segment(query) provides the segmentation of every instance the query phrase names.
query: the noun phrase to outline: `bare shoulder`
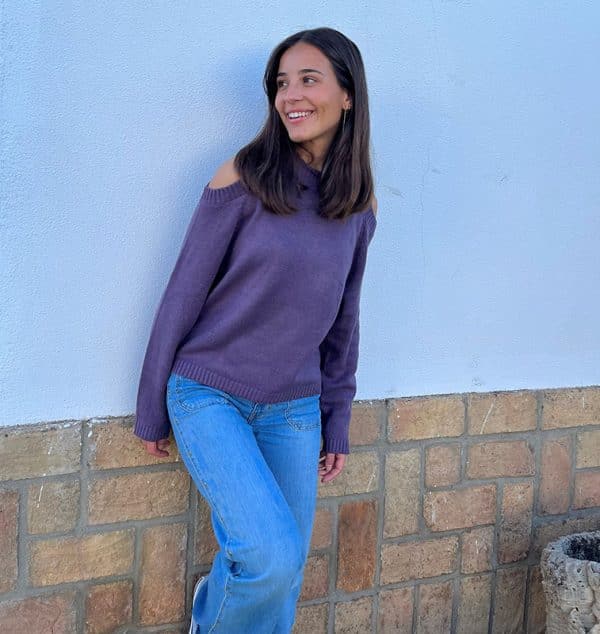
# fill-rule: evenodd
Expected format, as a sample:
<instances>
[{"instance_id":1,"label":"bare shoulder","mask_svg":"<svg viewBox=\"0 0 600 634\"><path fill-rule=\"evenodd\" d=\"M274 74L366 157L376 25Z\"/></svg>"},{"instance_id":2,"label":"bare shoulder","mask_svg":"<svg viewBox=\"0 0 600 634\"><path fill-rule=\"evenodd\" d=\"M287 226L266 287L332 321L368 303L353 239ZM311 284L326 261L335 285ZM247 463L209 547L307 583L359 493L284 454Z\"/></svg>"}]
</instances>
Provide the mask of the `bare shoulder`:
<instances>
[{"instance_id":1,"label":"bare shoulder","mask_svg":"<svg viewBox=\"0 0 600 634\"><path fill-rule=\"evenodd\" d=\"M371 197L371 202L370 204L374 214L375 216L377 213L377 199L373 193L372 199Z\"/></svg>"},{"instance_id":2,"label":"bare shoulder","mask_svg":"<svg viewBox=\"0 0 600 634\"><path fill-rule=\"evenodd\" d=\"M234 183L239 180L239 175L234 165L234 157L225 162L218 168L209 184L209 188L215 189L225 187Z\"/></svg>"}]
</instances>

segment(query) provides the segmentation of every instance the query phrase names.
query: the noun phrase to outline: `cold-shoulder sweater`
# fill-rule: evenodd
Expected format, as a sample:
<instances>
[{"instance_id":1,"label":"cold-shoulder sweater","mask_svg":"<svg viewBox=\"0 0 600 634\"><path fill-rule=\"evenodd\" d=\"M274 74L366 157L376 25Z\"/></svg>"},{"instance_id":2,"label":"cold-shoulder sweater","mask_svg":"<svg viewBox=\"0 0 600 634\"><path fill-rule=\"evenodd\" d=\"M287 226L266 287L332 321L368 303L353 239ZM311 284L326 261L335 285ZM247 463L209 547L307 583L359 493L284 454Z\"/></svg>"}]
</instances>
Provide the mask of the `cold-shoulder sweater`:
<instances>
[{"instance_id":1,"label":"cold-shoulder sweater","mask_svg":"<svg viewBox=\"0 0 600 634\"><path fill-rule=\"evenodd\" d=\"M299 210L285 217L265 210L260 200L239 181L217 189L206 185L189 224L179 254L155 315L139 380L134 433L144 440L158 440L169 436L170 426L166 403L166 385L171 372L258 403L275 403L319 394L323 448L332 453L349 453L349 428L359 350L359 302L368 249L377 224L372 207L339 221L319 216L319 172L298 158L295 162L297 180L305 186L297 191L292 184L292 200Z\"/></svg>"}]
</instances>

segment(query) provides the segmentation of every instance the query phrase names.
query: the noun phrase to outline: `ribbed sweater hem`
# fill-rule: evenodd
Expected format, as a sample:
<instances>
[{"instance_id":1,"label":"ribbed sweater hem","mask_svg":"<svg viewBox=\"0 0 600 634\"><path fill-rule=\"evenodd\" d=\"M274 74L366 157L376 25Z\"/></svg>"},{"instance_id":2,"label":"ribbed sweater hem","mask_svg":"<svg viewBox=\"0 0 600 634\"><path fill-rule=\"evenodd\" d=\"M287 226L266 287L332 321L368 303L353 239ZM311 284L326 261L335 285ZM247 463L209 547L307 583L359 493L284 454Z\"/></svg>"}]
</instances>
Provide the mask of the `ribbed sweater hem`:
<instances>
[{"instance_id":1,"label":"ribbed sweater hem","mask_svg":"<svg viewBox=\"0 0 600 634\"><path fill-rule=\"evenodd\" d=\"M227 392L235 396L261 403L275 403L315 395L321 393L321 383L311 383L297 385L285 390L273 392L260 389L223 376L186 360L177 359L172 367L172 372L193 380Z\"/></svg>"},{"instance_id":2,"label":"ribbed sweater hem","mask_svg":"<svg viewBox=\"0 0 600 634\"><path fill-rule=\"evenodd\" d=\"M349 454L349 442L348 438L324 437L324 448L327 453L334 453Z\"/></svg>"}]
</instances>

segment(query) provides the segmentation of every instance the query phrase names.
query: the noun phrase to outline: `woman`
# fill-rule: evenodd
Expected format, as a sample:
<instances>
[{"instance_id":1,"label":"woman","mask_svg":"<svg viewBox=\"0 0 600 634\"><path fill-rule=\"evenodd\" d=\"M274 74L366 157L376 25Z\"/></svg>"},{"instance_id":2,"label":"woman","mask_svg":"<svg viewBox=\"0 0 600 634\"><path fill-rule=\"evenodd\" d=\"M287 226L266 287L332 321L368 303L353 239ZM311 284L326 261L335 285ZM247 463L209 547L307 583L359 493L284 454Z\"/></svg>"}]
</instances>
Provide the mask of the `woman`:
<instances>
[{"instance_id":1,"label":"woman","mask_svg":"<svg viewBox=\"0 0 600 634\"><path fill-rule=\"evenodd\" d=\"M269 106L267 121L256 138L220 167L202 193L154 321L139 384L135 431L150 454L164 458L171 426L182 458L197 487L210 506L215 535L220 547L208 576L201 578L195 589L190 633L287 633L291 631L311 537L317 494L317 471L322 483L331 481L342 471L349 449L348 432L358 356L360 291L368 247L375 229L375 202L369 155L369 118L366 82L361 55L355 44L338 31L322 27L293 35L274 48L263 78Z\"/></svg>"}]
</instances>

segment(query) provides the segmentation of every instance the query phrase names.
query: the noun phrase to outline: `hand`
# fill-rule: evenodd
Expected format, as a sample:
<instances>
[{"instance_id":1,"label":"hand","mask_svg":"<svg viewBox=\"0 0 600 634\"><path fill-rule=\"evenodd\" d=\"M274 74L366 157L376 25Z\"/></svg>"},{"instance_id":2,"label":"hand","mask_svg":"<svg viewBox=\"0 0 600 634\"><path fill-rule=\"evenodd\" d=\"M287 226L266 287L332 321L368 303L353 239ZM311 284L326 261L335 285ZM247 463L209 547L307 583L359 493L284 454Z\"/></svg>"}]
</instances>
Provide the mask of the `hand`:
<instances>
[{"instance_id":1,"label":"hand","mask_svg":"<svg viewBox=\"0 0 600 634\"><path fill-rule=\"evenodd\" d=\"M169 456L169 452L165 449L170 443L170 439L163 439L156 441L152 441L142 440L143 445L148 453L154 456L163 458Z\"/></svg>"},{"instance_id":2,"label":"hand","mask_svg":"<svg viewBox=\"0 0 600 634\"><path fill-rule=\"evenodd\" d=\"M346 454L334 453L327 453L321 450L319 461L318 472L322 483L331 481L340 474L345 464Z\"/></svg>"}]
</instances>

